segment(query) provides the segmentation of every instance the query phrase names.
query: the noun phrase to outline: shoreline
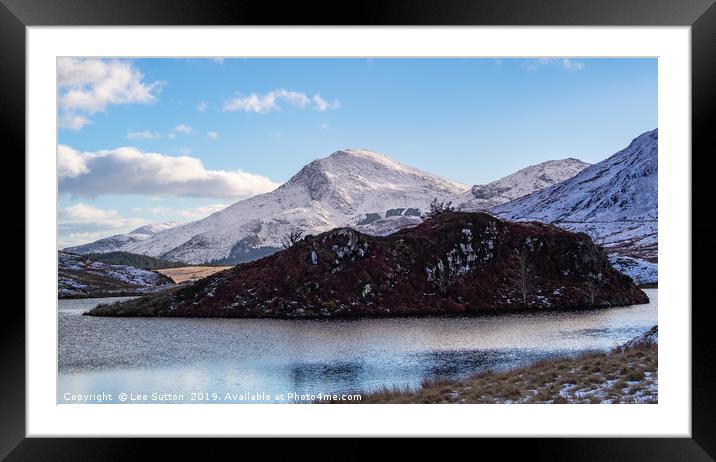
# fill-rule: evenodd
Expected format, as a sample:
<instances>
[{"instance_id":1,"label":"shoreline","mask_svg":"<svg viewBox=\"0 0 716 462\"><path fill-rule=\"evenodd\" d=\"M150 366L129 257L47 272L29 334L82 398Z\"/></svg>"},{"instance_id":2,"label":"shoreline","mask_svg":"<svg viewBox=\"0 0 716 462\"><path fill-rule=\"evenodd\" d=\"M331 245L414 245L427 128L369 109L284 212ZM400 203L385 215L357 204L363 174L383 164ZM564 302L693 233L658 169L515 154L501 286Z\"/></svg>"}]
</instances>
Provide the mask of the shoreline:
<instances>
[{"instance_id":1,"label":"shoreline","mask_svg":"<svg viewBox=\"0 0 716 462\"><path fill-rule=\"evenodd\" d=\"M656 338L658 329L655 325L651 330L619 347L606 352L593 351L571 356L545 359L532 364L500 372L490 370L481 372L463 379L447 380L437 378L424 381L418 389L399 389L389 388L362 394L362 399L348 404L658 404L658 346ZM342 401L331 404L346 404Z\"/></svg>"}]
</instances>

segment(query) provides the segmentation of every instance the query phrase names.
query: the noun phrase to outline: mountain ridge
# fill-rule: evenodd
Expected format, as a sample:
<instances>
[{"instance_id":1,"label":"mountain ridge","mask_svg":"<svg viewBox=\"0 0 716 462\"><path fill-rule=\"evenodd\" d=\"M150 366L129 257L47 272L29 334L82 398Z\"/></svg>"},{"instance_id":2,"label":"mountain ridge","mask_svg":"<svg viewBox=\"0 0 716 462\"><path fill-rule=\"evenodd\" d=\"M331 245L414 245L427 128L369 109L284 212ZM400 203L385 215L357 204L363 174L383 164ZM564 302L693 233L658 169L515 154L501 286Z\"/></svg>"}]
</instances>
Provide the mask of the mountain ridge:
<instances>
[{"instance_id":1,"label":"mountain ridge","mask_svg":"<svg viewBox=\"0 0 716 462\"><path fill-rule=\"evenodd\" d=\"M591 164L572 157L563 159L550 160L523 168L511 174L484 185L475 185L466 193L458 197L455 202L458 210L472 211L487 210L495 206L506 203L571 178Z\"/></svg>"}]
</instances>

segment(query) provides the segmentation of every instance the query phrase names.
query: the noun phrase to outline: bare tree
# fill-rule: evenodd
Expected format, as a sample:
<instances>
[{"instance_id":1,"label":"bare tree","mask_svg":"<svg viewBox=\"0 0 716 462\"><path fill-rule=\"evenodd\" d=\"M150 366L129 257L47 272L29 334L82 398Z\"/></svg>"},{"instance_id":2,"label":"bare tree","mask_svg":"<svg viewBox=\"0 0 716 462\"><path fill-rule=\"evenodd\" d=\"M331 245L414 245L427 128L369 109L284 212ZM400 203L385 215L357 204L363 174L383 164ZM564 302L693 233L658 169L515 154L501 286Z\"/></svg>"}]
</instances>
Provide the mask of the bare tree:
<instances>
[{"instance_id":1,"label":"bare tree","mask_svg":"<svg viewBox=\"0 0 716 462\"><path fill-rule=\"evenodd\" d=\"M596 295L597 291L597 287L601 285L603 277L602 273L600 272L596 274L590 272L587 277L586 285L589 293L590 303L591 306L595 305Z\"/></svg>"},{"instance_id":2,"label":"bare tree","mask_svg":"<svg viewBox=\"0 0 716 462\"><path fill-rule=\"evenodd\" d=\"M518 260L518 267L519 287L522 294L523 303L527 304L527 297L530 287L530 282L532 275L532 269L527 258L526 252L520 252Z\"/></svg>"},{"instance_id":3,"label":"bare tree","mask_svg":"<svg viewBox=\"0 0 716 462\"><path fill-rule=\"evenodd\" d=\"M443 213L455 211L453 206L451 201L444 202L440 200L439 202L437 198L433 198L429 205L429 210L427 213L427 217L434 217Z\"/></svg>"},{"instance_id":4,"label":"bare tree","mask_svg":"<svg viewBox=\"0 0 716 462\"><path fill-rule=\"evenodd\" d=\"M299 230L294 228L286 234L281 237L281 243L283 248L289 248L293 246L302 239L303 233Z\"/></svg>"}]
</instances>

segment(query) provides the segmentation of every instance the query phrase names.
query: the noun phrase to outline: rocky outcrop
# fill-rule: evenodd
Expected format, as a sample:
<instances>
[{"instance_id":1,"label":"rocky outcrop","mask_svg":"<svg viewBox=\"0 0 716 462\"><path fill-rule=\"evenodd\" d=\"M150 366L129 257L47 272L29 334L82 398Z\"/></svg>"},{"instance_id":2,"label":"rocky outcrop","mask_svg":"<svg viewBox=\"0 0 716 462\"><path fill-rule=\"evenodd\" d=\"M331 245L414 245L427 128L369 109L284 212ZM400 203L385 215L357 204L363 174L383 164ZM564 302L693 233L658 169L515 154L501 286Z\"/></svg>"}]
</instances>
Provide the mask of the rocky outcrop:
<instances>
[{"instance_id":1,"label":"rocky outcrop","mask_svg":"<svg viewBox=\"0 0 716 462\"><path fill-rule=\"evenodd\" d=\"M468 314L514 310L555 310L589 308L646 303L649 299L629 278L613 269L605 253L586 234L570 232L548 224L506 222L484 213L447 212L427 220L419 225L384 237L366 235L349 228L340 228L315 236L308 236L290 248L253 262L242 264L187 286L163 293L109 306L100 306L87 313L93 315L122 316L259 317L292 318L343 318L369 316Z\"/></svg>"}]
</instances>

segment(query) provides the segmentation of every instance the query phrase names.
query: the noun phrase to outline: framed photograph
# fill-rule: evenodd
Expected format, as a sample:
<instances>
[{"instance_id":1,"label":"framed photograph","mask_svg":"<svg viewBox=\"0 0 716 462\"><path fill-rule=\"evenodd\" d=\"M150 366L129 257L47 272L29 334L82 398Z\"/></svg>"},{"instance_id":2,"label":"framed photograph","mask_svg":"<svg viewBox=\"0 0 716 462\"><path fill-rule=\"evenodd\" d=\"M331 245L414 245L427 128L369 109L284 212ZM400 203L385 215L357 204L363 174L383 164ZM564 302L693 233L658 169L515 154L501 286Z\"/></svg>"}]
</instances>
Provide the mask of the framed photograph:
<instances>
[{"instance_id":1,"label":"framed photograph","mask_svg":"<svg viewBox=\"0 0 716 462\"><path fill-rule=\"evenodd\" d=\"M579 460L711 460L716 452L709 325L702 310L692 310L692 152L706 147L706 117L712 110L716 11L711 2L493 2L379 2L356 5L350 18L313 14L328 4L274 11L255 3L179 2L168 12L163 3L1 1L5 133L26 155L25 313L13 312L3 328L2 455L10 460L107 459L131 450L137 437L481 437L483 444L503 446L496 438L551 438L548 446L521 439L516 447L540 458ZM354 445L356 459L368 456Z\"/></svg>"}]
</instances>

